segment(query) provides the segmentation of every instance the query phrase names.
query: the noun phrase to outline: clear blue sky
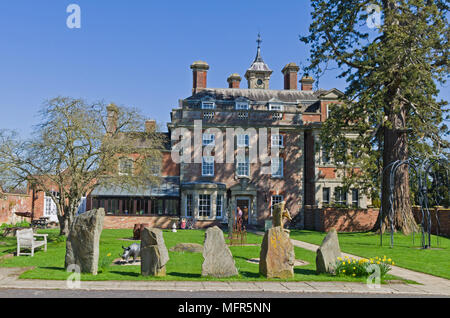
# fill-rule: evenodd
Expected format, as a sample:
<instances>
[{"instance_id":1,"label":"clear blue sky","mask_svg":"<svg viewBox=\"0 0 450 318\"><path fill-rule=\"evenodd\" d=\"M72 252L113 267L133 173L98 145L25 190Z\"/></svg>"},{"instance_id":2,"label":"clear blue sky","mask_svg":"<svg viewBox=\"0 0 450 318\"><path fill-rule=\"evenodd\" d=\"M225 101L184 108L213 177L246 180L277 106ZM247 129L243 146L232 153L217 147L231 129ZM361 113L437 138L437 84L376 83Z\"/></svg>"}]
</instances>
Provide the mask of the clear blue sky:
<instances>
[{"instance_id":1,"label":"clear blue sky","mask_svg":"<svg viewBox=\"0 0 450 318\"><path fill-rule=\"evenodd\" d=\"M31 130L31 126L38 123L37 113L44 100L61 95L84 98L90 101L102 100L139 108L146 116L164 124L169 120L170 110L178 105L178 99L190 96L193 76L189 67L194 60L203 60L209 63L208 87L227 87L226 77L235 72L243 76L256 55L256 38L259 31L263 35L262 54L265 61L274 71L271 81L271 89L283 89L281 69L288 63L307 64L308 48L298 40L299 35L307 34L311 18L309 1L303 0L226 0L177 0L169 1L137 0L127 1L109 0L1 0L0 8L0 128L17 129L26 137ZM81 29L69 29L66 25L66 7L73 2L81 7ZM319 87L345 89L345 80L336 79L337 71L327 73L321 80ZM448 85L441 97L449 100ZM241 85L246 88L245 78Z\"/></svg>"}]
</instances>

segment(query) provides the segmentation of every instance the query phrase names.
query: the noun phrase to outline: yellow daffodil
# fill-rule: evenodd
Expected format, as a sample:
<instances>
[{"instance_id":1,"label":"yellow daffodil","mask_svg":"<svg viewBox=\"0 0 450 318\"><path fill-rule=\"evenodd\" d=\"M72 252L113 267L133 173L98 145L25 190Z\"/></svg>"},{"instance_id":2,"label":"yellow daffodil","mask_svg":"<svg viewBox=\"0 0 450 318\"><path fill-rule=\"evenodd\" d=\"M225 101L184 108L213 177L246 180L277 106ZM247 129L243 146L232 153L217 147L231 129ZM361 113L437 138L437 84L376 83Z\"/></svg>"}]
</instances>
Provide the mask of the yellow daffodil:
<instances>
[{"instance_id":1,"label":"yellow daffodil","mask_svg":"<svg viewBox=\"0 0 450 318\"><path fill-rule=\"evenodd\" d=\"M352 274L353 277L357 276L355 275L357 274Z\"/></svg>"},{"instance_id":2,"label":"yellow daffodil","mask_svg":"<svg viewBox=\"0 0 450 318\"><path fill-rule=\"evenodd\" d=\"M342 270L343 273L347 272L344 270L346 269Z\"/></svg>"},{"instance_id":3,"label":"yellow daffodil","mask_svg":"<svg viewBox=\"0 0 450 318\"><path fill-rule=\"evenodd\" d=\"M108 257L111 256L111 253L108 253L107 255Z\"/></svg>"}]
</instances>

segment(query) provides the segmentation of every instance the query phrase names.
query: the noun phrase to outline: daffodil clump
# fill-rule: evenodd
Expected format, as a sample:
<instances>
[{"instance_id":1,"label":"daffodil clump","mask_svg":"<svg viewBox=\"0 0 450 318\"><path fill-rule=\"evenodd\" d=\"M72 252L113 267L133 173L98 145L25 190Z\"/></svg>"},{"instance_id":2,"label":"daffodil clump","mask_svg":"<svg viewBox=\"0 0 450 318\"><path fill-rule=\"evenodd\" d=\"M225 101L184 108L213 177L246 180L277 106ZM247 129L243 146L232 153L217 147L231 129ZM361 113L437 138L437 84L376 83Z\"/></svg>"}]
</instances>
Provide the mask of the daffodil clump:
<instances>
[{"instance_id":1,"label":"daffodil clump","mask_svg":"<svg viewBox=\"0 0 450 318\"><path fill-rule=\"evenodd\" d=\"M113 260L112 255L113 254L109 253L104 257L102 258L98 267L99 268L99 272L107 272Z\"/></svg>"},{"instance_id":2,"label":"daffodil clump","mask_svg":"<svg viewBox=\"0 0 450 318\"><path fill-rule=\"evenodd\" d=\"M346 256L344 258L338 257L336 262L335 271L336 275L345 275L355 277L366 277L375 271L369 265L375 264L379 266L380 272L380 276L383 277L391 270L391 266L396 264L391 259L384 256L383 258L377 257L368 259L364 258L358 259Z\"/></svg>"}]
</instances>

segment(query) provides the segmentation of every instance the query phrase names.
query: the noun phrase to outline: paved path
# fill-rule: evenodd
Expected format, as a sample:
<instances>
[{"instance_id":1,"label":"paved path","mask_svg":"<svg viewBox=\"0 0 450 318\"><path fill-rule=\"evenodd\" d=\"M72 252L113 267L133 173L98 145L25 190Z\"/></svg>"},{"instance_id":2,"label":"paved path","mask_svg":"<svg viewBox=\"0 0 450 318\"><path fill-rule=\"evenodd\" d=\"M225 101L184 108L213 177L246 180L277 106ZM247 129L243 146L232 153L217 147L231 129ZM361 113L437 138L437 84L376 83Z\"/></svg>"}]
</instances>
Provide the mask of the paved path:
<instances>
[{"instance_id":1,"label":"paved path","mask_svg":"<svg viewBox=\"0 0 450 318\"><path fill-rule=\"evenodd\" d=\"M170 291L187 292L226 292L242 292L257 293L261 292L280 293L346 295L354 294L375 295L399 295L418 296L422 295L445 296L450 297L449 290L438 290L435 288L424 288L423 286L409 285L400 283L396 284L383 285L378 289L371 289L365 284L359 283L337 282L209 282L169 281L101 281L97 282L93 281L81 281L79 290L94 291L155 291L166 292ZM19 268L0 268L0 289L61 290L69 290L69 289L66 281L37 280L24 280L18 279L18 276L27 269Z\"/></svg>"},{"instance_id":2,"label":"paved path","mask_svg":"<svg viewBox=\"0 0 450 318\"><path fill-rule=\"evenodd\" d=\"M248 292L248 295L265 292L269 295L275 293L282 293L286 295L335 295L339 296L346 295L369 295L380 296L384 295L401 296L441 296L450 297L450 281L445 279L400 268L393 266L391 274L420 283L422 285L398 283L382 284L380 288L369 288L366 284L360 283L336 282L223 282L161 281L86 281L81 282L79 290L92 291L133 291L172 292L185 292L208 293L212 297L218 292ZM66 281L34 280L24 280L18 279L19 275L30 268L8 268L0 267L0 289L57 290L57 289L70 290ZM294 245L309 250L316 251L319 246L295 240L291 240ZM352 257L359 258L353 255L344 254ZM263 234L260 232L253 232L257 234Z\"/></svg>"}]
</instances>

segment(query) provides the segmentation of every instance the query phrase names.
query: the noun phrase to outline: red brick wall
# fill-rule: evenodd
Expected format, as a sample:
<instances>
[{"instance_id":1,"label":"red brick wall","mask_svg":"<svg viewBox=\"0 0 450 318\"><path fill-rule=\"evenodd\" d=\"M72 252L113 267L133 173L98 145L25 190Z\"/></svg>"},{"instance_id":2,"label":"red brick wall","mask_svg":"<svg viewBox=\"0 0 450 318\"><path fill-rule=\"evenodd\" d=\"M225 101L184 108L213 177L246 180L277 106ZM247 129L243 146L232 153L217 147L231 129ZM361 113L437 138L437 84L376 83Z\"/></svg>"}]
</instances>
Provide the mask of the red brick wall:
<instances>
[{"instance_id":1,"label":"red brick wall","mask_svg":"<svg viewBox=\"0 0 450 318\"><path fill-rule=\"evenodd\" d=\"M324 179L335 179L336 177L336 170L335 168L325 167L319 167L319 172L321 176L323 176Z\"/></svg>"},{"instance_id":2,"label":"red brick wall","mask_svg":"<svg viewBox=\"0 0 450 318\"><path fill-rule=\"evenodd\" d=\"M320 122L321 120L321 115L319 114L304 114L303 113L302 118L305 123L310 122Z\"/></svg>"},{"instance_id":3,"label":"red brick wall","mask_svg":"<svg viewBox=\"0 0 450 318\"><path fill-rule=\"evenodd\" d=\"M163 152L162 155L162 163L161 172L162 176L179 176L180 174L180 169L179 164L177 164L173 161L171 156L171 152Z\"/></svg>"},{"instance_id":4,"label":"red brick wall","mask_svg":"<svg viewBox=\"0 0 450 318\"><path fill-rule=\"evenodd\" d=\"M23 194L16 194L0 193L0 224L7 223L11 224L12 223L16 223L24 220L29 222L31 218L25 218L15 215L15 212L31 212L31 200L29 195Z\"/></svg>"},{"instance_id":5,"label":"red brick wall","mask_svg":"<svg viewBox=\"0 0 450 318\"><path fill-rule=\"evenodd\" d=\"M437 226L436 213L438 213L440 227L439 230L439 234L443 236L450 237L450 208L436 207L431 209L430 208L431 223L432 227L431 230L432 234L437 234ZM413 212L415 219L419 225L422 220L422 215L420 207L413 207ZM427 213L426 211L423 212Z\"/></svg>"},{"instance_id":6,"label":"red brick wall","mask_svg":"<svg viewBox=\"0 0 450 318\"><path fill-rule=\"evenodd\" d=\"M326 232L334 227L339 232L362 232L371 230L375 224L379 211L378 209L347 209L325 208L321 209L317 208L305 207L305 221L304 225L305 229Z\"/></svg>"}]
</instances>

